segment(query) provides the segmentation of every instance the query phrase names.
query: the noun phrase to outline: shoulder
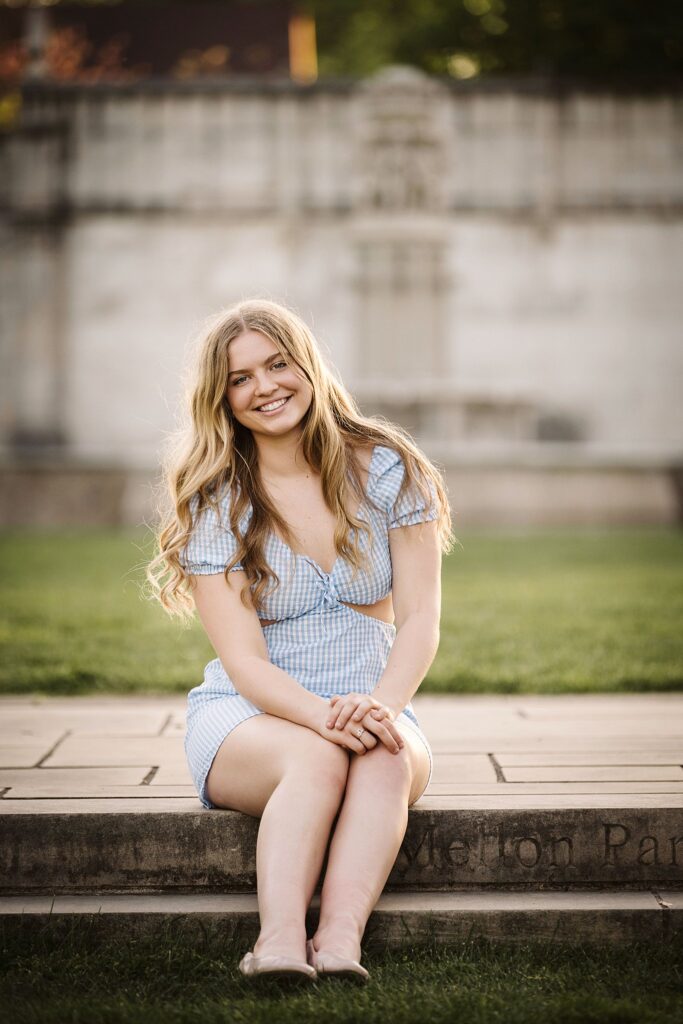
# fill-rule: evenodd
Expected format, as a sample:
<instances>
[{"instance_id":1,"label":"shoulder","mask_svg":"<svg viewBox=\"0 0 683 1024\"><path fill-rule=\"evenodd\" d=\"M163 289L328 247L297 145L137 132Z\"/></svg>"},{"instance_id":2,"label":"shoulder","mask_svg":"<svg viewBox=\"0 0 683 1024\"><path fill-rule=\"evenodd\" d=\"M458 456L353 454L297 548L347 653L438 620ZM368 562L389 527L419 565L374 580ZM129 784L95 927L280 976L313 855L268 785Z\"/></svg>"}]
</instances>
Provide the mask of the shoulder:
<instances>
[{"instance_id":1,"label":"shoulder","mask_svg":"<svg viewBox=\"0 0 683 1024\"><path fill-rule=\"evenodd\" d=\"M373 475L380 476L385 472L391 468L398 465L403 465L403 461L400 453L393 448L381 445L377 445L372 449L370 457Z\"/></svg>"},{"instance_id":2,"label":"shoulder","mask_svg":"<svg viewBox=\"0 0 683 1024\"><path fill-rule=\"evenodd\" d=\"M237 552L237 540L230 526L230 506L231 502L229 488L225 487L215 494L211 503L207 503L198 492L190 499L189 506L192 521L190 536L180 556L180 562L187 573L208 573L222 571ZM248 522L249 510L240 522L240 531L244 532ZM241 568L239 563L233 568Z\"/></svg>"},{"instance_id":3,"label":"shoulder","mask_svg":"<svg viewBox=\"0 0 683 1024\"><path fill-rule=\"evenodd\" d=\"M389 517L389 527L393 527L412 524L437 518L436 493L432 482L424 479L422 473L418 474L421 486L402 487L406 473L406 468L402 455L395 449L384 446L376 446L373 457L369 493L386 511Z\"/></svg>"},{"instance_id":4,"label":"shoulder","mask_svg":"<svg viewBox=\"0 0 683 1024\"><path fill-rule=\"evenodd\" d=\"M369 463L369 486L380 494L397 490L403 478L405 471L405 465L399 452L392 448L381 445L377 445L372 451Z\"/></svg>"},{"instance_id":5,"label":"shoulder","mask_svg":"<svg viewBox=\"0 0 683 1024\"><path fill-rule=\"evenodd\" d=\"M214 530L221 526L229 526L230 496L227 489L213 495L211 500L207 500L198 492L193 495L189 503L189 510L191 515L193 532Z\"/></svg>"},{"instance_id":6,"label":"shoulder","mask_svg":"<svg viewBox=\"0 0 683 1024\"><path fill-rule=\"evenodd\" d=\"M229 485L225 484L212 493L210 500L204 500L199 493L195 493L190 500L189 508L192 519L193 529L230 530L231 526L231 515L232 497ZM247 510L241 518L239 526L242 531L245 527L251 514L250 505Z\"/></svg>"}]
</instances>

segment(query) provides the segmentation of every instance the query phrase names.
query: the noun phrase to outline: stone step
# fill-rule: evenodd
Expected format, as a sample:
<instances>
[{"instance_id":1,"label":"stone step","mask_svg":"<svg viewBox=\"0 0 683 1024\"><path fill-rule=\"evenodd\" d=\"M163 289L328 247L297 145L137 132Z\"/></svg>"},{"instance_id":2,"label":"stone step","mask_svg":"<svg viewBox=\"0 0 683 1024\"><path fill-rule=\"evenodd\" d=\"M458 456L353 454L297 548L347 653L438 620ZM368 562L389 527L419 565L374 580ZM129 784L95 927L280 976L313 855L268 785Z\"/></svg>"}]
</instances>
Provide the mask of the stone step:
<instances>
[{"instance_id":1,"label":"stone step","mask_svg":"<svg viewBox=\"0 0 683 1024\"><path fill-rule=\"evenodd\" d=\"M664 890L636 891L509 892L492 890L472 892L419 892L383 893L368 922L363 943L365 951L395 948L418 942L455 943L477 937L498 941L594 942L615 944L634 941L669 942L683 938L683 893ZM225 940L242 939L246 951L258 935L258 912L255 894L111 894L47 897L0 897L0 929L5 936L21 934L29 939L45 929L58 936L76 927L80 935L86 929L88 942L129 940L132 936L180 935L195 948L212 936ZM310 935L318 923L319 899L314 896L306 919Z\"/></svg>"},{"instance_id":2,"label":"stone step","mask_svg":"<svg viewBox=\"0 0 683 1024\"><path fill-rule=\"evenodd\" d=\"M438 797L411 809L405 838L387 884L387 891L465 889L469 887L502 887L510 889L625 888L663 887L683 890L683 811L680 798L630 796L565 797L562 802L537 798L449 797L440 808ZM0 892L34 894L102 891L249 892L255 889L255 847L259 820L230 810L206 810L194 802L154 801L154 808L141 812L136 801L132 810L124 801L54 801L61 806L49 810L49 801L13 801L0 805Z\"/></svg>"}]
</instances>

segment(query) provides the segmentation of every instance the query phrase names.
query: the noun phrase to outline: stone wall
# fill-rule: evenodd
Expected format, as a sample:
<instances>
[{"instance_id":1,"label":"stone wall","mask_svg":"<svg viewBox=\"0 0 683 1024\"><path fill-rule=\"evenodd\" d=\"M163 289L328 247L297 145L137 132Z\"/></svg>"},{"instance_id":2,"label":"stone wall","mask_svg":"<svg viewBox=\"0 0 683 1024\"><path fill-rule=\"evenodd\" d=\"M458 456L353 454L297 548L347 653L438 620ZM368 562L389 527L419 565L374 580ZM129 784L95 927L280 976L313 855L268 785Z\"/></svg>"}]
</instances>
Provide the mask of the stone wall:
<instances>
[{"instance_id":1,"label":"stone wall","mask_svg":"<svg viewBox=\"0 0 683 1024\"><path fill-rule=\"evenodd\" d=\"M312 326L327 355L366 410L401 420L460 483L477 465L495 480L494 463L517 475L521 509L542 510L551 488L529 486L529 472L561 471L567 460L589 472L595 496L592 515L670 521L679 514L671 473L682 460L683 298L678 275L683 255L682 97L675 95L606 94L577 89L555 92L518 84L449 86L411 69L391 68L360 84L229 83L219 86L34 87L24 95L21 120L0 147L0 269L2 273L2 368L0 430L5 459L16 463L24 452L58 453L60 464L121 466L152 475L165 434L173 426L190 339L205 316L242 297L258 294L292 303ZM625 464L640 477L642 499L631 503L628 486L615 493L609 470ZM475 518L495 519L508 491L501 489ZM572 515L564 498L547 513Z\"/></svg>"}]
</instances>

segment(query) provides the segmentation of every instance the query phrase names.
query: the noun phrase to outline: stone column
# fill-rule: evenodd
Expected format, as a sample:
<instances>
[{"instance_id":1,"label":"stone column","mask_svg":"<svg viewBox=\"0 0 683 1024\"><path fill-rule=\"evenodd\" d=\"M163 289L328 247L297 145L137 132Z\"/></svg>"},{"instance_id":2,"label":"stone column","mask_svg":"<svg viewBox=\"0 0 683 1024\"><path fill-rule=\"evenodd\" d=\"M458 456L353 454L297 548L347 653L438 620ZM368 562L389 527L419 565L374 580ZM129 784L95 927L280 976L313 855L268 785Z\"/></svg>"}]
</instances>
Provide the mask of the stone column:
<instances>
[{"instance_id":1,"label":"stone column","mask_svg":"<svg viewBox=\"0 0 683 1024\"><path fill-rule=\"evenodd\" d=\"M349 232L355 267L352 283L355 296L355 392L368 411L384 413L420 435L439 433L438 408L430 393L432 384L451 377L447 344L448 305L451 286L447 269L446 181L449 168L449 95L441 85L413 68L391 67L362 84L359 91L356 139L358 178Z\"/></svg>"},{"instance_id":2,"label":"stone column","mask_svg":"<svg viewBox=\"0 0 683 1024\"><path fill-rule=\"evenodd\" d=\"M68 288L63 244L67 210L65 194L67 129L44 95L35 94L35 108L32 103L33 90L29 90L19 127L4 140L1 158L8 200L0 231L2 242L0 250L3 357L2 412L0 422L5 448L40 451L64 443L65 367L65 316Z\"/></svg>"}]
</instances>

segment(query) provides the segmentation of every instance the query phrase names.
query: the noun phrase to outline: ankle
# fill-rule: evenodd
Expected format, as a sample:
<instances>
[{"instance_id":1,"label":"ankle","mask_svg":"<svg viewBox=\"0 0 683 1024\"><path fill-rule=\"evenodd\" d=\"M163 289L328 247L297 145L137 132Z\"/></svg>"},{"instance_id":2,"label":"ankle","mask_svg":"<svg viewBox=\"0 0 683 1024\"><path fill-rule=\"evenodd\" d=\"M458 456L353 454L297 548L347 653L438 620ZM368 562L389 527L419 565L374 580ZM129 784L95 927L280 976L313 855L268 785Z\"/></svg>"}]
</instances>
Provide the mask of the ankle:
<instances>
[{"instance_id":1,"label":"ankle","mask_svg":"<svg viewBox=\"0 0 683 1024\"><path fill-rule=\"evenodd\" d=\"M363 929L357 920L350 916L344 916L328 919L320 923L313 937L313 946L316 951L322 950L355 959L359 959Z\"/></svg>"},{"instance_id":2,"label":"ankle","mask_svg":"<svg viewBox=\"0 0 683 1024\"><path fill-rule=\"evenodd\" d=\"M357 914L352 911L345 911L323 915L319 920L317 931L336 932L352 935L360 941L364 928L364 921L362 924Z\"/></svg>"},{"instance_id":3,"label":"ankle","mask_svg":"<svg viewBox=\"0 0 683 1024\"><path fill-rule=\"evenodd\" d=\"M305 950L306 934L304 926L275 925L266 928L262 928L258 938L253 948L253 956L278 955L294 956L305 960Z\"/></svg>"}]
</instances>

